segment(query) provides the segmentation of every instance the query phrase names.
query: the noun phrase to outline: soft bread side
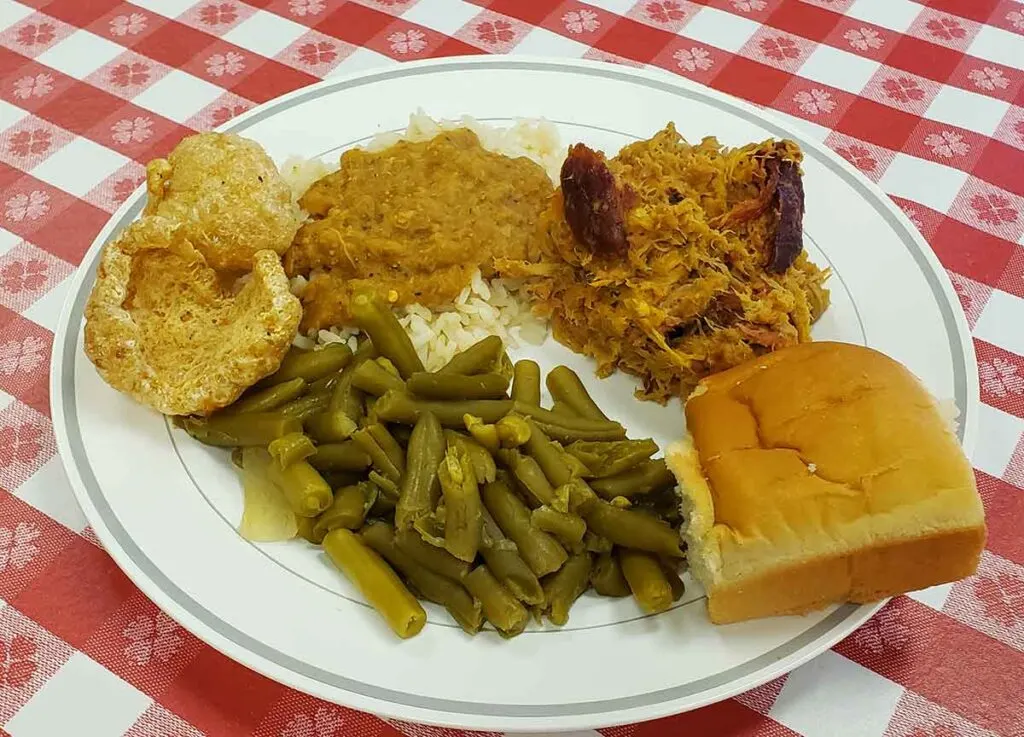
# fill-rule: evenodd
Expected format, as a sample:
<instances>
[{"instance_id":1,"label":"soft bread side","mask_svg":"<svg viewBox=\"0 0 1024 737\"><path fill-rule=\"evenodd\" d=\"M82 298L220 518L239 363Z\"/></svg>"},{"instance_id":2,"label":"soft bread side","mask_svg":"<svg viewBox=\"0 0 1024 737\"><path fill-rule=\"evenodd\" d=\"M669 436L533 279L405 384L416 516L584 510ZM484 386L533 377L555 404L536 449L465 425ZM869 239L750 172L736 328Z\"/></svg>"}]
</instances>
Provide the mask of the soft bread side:
<instances>
[{"instance_id":1,"label":"soft bread side","mask_svg":"<svg viewBox=\"0 0 1024 737\"><path fill-rule=\"evenodd\" d=\"M971 468L936 403L912 374L894 360L867 348L835 343L812 343L785 349L706 379L687 402L686 413L691 438L668 449L668 463L681 482L684 510L689 516L685 533L692 572L708 591L710 618L719 624L770 615L803 613L835 602L865 602L965 577L975 570L986 538L983 511Z\"/></svg>"}]
</instances>

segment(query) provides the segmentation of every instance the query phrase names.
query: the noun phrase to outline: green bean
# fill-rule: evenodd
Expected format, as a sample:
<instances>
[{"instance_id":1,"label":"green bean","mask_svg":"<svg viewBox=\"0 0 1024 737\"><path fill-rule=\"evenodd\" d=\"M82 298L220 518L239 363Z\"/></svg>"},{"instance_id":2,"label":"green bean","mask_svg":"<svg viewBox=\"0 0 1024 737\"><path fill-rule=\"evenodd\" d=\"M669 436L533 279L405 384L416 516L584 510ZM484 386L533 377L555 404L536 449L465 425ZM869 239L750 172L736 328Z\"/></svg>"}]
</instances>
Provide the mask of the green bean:
<instances>
[{"instance_id":1,"label":"green bean","mask_svg":"<svg viewBox=\"0 0 1024 737\"><path fill-rule=\"evenodd\" d=\"M685 593L685 586L680 575L677 562L664 560L659 559L659 563L665 576L669 583L671 589L673 602L678 601Z\"/></svg>"},{"instance_id":2,"label":"green bean","mask_svg":"<svg viewBox=\"0 0 1024 737\"><path fill-rule=\"evenodd\" d=\"M469 456L473 466L475 476L479 483L489 483L495 480L497 470L493 456L481 445L473 439L450 429L444 429L444 436L447 445L455 444L460 445Z\"/></svg>"},{"instance_id":3,"label":"green bean","mask_svg":"<svg viewBox=\"0 0 1024 737\"><path fill-rule=\"evenodd\" d=\"M429 514L416 518L412 524L412 528L421 538L425 543L442 550L444 549L445 517L444 506L440 506Z\"/></svg>"},{"instance_id":4,"label":"green bean","mask_svg":"<svg viewBox=\"0 0 1024 737\"><path fill-rule=\"evenodd\" d=\"M406 383L407 391L421 398L450 400L463 399L503 399L509 383L503 376L495 373L482 373L473 375L430 373L423 372L411 375Z\"/></svg>"},{"instance_id":5,"label":"green bean","mask_svg":"<svg viewBox=\"0 0 1024 737\"><path fill-rule=\"evenodd\" d=\"M399 483L404 475L405 465L404 452L401 447L381 424L376 423L360 429L353 434L352 439L370 458L374 468L395 483Z\"/></svg>"},{"instance_id":6,"label":"green bean","mask_svg":"<svg viewBox=\"0 0 1024 737\"><path fill-rule=\"evenodd\" d=\"M391 629L401 638L408 638L420 633L426 621L426 614L423 608L389 565L357 536L349 530L340 528L329 533L323 540L324 550L334 564L355 586L366 600L385 620Z\"/></svg>"},{"instance_id":7,"label":"green bean","mask_svg":"<svg viewBox=\"0 0 1024 737\"><path fill-rule=\"evenodd\" d=\"M357 336L357 347L353 357L353 363L357 364L365 360L371 360L376 358L380 355L372 342L364 333Z\"/></svg>"},{"instance_id":8,"label":"green bean","mask_svg":"<svg viewBox=\"0 0 1024 737\"><path fill-rule=\"evenodd\" d=\"M482 511L482 539L481 554L490 571L521 601L532 606L541 605L544 600L543 590L537 577L520 556L516 545L506 537L485 507Z\"/></svg>"},{"instance_id":9,"label":"green bean","mask_svg":"<svg viewBox=\"0 0 1024 737\"><path fill-rule=\"evenodd\" d=\"M532 419L536 426L541 428L550 437L562 443L569 443L579 440L618 440L625 437L625 431L621 424L611 421L602 421L556 413L552 411L520 402L513 402L513 410Z\"/></svg>"},{"instance_id":10,"label":"green bean","mask_svg":"<svg viewBox=\"0 0 1024 737\"><path fill-rule=\"evenodd\" d=\"M608 442L595 442L581 441L575 442L566 447L566 451L578 459L587 467L594 477L600 478L615 475L626 471L649 459L658 449L657 443L650 439L624 440Z\"/></svg>"},{"instance_id":11,"label":"green bean","mask_svg":"<svg viewBox=\"0 0 1024 737\"><path fill-rule=\"evenodd\" d=\"M305 460L315 453L316 449L309 437L302 433L289 433L271 442L268 446L268 451L282 469L298 461Z\"/></svg>"},{"instance_id":12,"label":"green bean","mask_svg":"<svg viewBox=\"0 0 1024 737\"><path fill-rule=\"evenodd\" d=\"M567 559L566 551L552 536L531 525L529 509L500 479L483 487L483 500L486 507L504 534L516 544L520 555L537 577L541 577L558 570Z\"/></svg>"},{"instance_id":13,"label":"green bean","mask_svg":"<svg viewBox=\"0 0 1024 737\"><path fill-rule=\"evenodd\" d=\"M607 421L608 417L591 397L578 374L565 365L554 366L549 374L546 383L552 399L558 402L562 402L572 409L573 413L589 420L602 420Z\"/></svg>"},{"instance_id":14,"label":"green bean","mask_svg":"<svg viewBox=\"0 0 1024 737\"><path fill-rule=\"evenodd\" d=\"M365 473L360 473L349 471L325 471L321 470L321 475L333 490L356 484L365 477ZM310 460L312 465L316 466L311 457Z\"/></svg>"},{"instance_id":15,"label":"green bean","mask_svg":"<svg viewBox=\"0 0 1024 737\"><path fill-rule=\"evenodd\" d=\"M358 484L364 496L364 520L372 516L380 517L393 514L394 503L387 499L381 492L379 487L368 480L363 480Z\"/></svg>"},{"instance_id":16,"label":"green bean","mask_svg":"<svg viewBox=\"0 0 1024 737\"><path fill-rule=\"evenodd\" d=\"M629 498L638 495L653 493L675 486L677 482L673 474L668 468L665 460L660 458L643 462L631 469L615 475L593 480L591 484L594 491L603 498L610 499L619 496Z\"/></svg>"},{"instance_id":17,"label":"green bean","mask_svg":"<svg viewBox=\"0 0 1024 737\"><path fill-rule=\"evenodd\" d=\"M531 511L531 521L538 529L556 536L560 540L569 545L575 545L582 542L586 529L586 523L578 515L558 511L545 505Z\"/></svg>"},{"instance_id":18,"label":"green bean","mask_svg":"<svg viewBox=\"0 0 1024 737\"><path fill-rule=\"evenodd\" d=\"M516 598L488 569L485 565L480 565L465 577L464 584L469 591L481 604L484 617L503 635L507 637L515 636L524 630L529 620L529 614L523 606Z\"/></svg>"},{"instance_id":19,"label":"green bean","mask_svg":"<svg viewBox=\"0 0 1024 737\"><path fill-rule=\"evenodd\" d=\"M554 490L554 498L550 506L560 512L575 514L596 502L598 498L585 481L575 478Z\"/></svg>"},{"instance_id":20,"label":"green bean","mask_svg":"<svg viewBox=\"0 0 1024 737\"><path fill-rule=\"evenodd\" d=\"M367 360L359 355L358 350L352 363L340 374L338 380L333 387L328 407L329 411L341 411L354 420L358 422L364 412L362 393L353 386L353 380L356 369Z\"/></svg>"},{"instance_id":21,"label":"green bean","mask_svg":"<svg viewBox=\"0 0 1024 737\"><path fill-rule=\"evenodd\" d=\"M322 393L320 394L307 394L286 404L281 406L277 411L281 413L295 418L302 422L327 409L330 399L328 395Z\"/></svg>"},{"instance_id":22,"label":"green bean","mask_svg":"<svg viewBox=\"0 0 1024 737\"><path fill-rule=\"evenodd\" d=\"M406 529L433 511L440 493L440 483L438 479L438 469L445 452L445 443L442 428L434 415L428 412L423 414L415 424L406 452L406 472L401 483L401 493L396 507L395 524L400 529Z\"/></svg>"},{"instance_id":23,"label":"green bean","mask_svg":"<svg viewBox=\"0 0 1024 737\"><path fill-rule=\"evenodd\" d=\"M387 453L393 464L398 466L400 473L404 475L405 467L405 459L406 451L390 432L386 426L382 424L377 423L369 425L365 428L381 448Z\"/></svg>"},{"instance_id":24,"label":"green bean","mask_svg":"<svg viewBox=\"0 0 1024 737\"><path fill-rule=\"evenodd\" d=\"M372 459L354 442L350 440L339 444L326 444L318 446L314 455L309 458L309 462L319 471L362 471L370 465Z\"/></svg>"},{"instance_id":25,"label":"green bean","mask_svg":"<svg viewBox=\"0 0 1024 737\"><path fill-rule=\"evenodd\" d=\"M512 474L518 484L540 505L550 505L554 499L554 490L543 471L534 458L513 449L500 451L497 456L502 463Z\"/></svg>"},{"instance_id":26,"label":"green bean","mask_svg":"<svg viewBox=\"0 0 1024 737\"><path fill-rule=\"evenodd\" d=\"M401 373L392 361L386 357L380 356L376 358L372 361L396 378L402 379Z\"/></svg>"},{"instance_id":27,"label":"green bean","mask_svg":"<svg viewBox=\"0 0 1024 737\"><path fill-rule=\"evenodd\" d=\"M296 517L298 527L297 536L302 538L313 544L318 545L322 543L323 536L316 535L314 531L315 522L315 518L300 517Z\"/></svg>"},{"instance_id":28,"label":"green bean","mask_svg":"<svg viewBox=\"0 0 1024 737\"><path fill-rule=\"evenodd\" d=\"M341 374L337 372L323 377L308 384L307 391L312 394L331 394Z\"/></svg>"},{"instance_id":29,"label":"green bean","mask_svg":"<svg viewBox=\"0 0 1024 737\"><path fill-rule=\"evenodd\" d=\"M546 385L553 399L565 403L578 415L584 418L595 420L608 421L609 419L600 409L590 396L578 375L571 369L561 364L549 372L546 378Z\"/></svg>"},{"instance_id":30,"label":"green bean","mask_svg":"<svg viewBox=\"0 0 1024 737\"><path fill-rule=\"evenodd\" d=\"M393 528L385 523L374 522L364 528L361 533L363 541L399 571L408 582L423 598L443 606L466 632L472 634L480 630L483 617L480 603L460 584L434 572L423 566L408 555L396 544Z\"/></svg>"},{"instance_id":31,"label":"green bean","mask_svg":"<svg viewBox=\"0 0 1024 737\"><path fill-rule=\"evenodd\" d=\"M475 559L479 549L481 529L481 505L478 483L468 454L457 443L449 446L438 468L438 474L446 511L445 526L445 549L456 558L470 563Z\"/></svg>"},{"instance_id":32,"label":"green bean","mask_svg":"<svg viewBox=\"0 0 1024 737\"><path fill-rule=\"evenodd\" d=\"M567 452L560 444L556 444L567 466L569 467L571 476L575 478L589 479L592 475L586 465L575 456Z\"/></svg>"},{"instance_id":33,"label":"green bean","mask_svg":"<svg viewBox=\"0 0 1024 737\"><path fill-rule=\"evenodd\" d=\"M352 386L372 396L381 396L390 390L403 391L406 387L406 383L399 377L392 374L375 361L365 361L356 368L352 376Z\"/></svg>"},{"instance_id":34,"label":"green bean","mask_svg":"<svg viewBox=\"0 0 1024 737\"><path fill-rule=\"evenodd\" d=\"M537 500L515 477L501 469L498 477L504 480L509 487L515 492L517 497L522 501L531 512L536 509L542 506Z\"/></svg>"},{"instance_id":35,"label":"green bean","mask_svg":"<svg viewBox=\"0 0 1024 737\"><path fill-rule=\"evenodd\" d=\"M491 453L497 452L499 448L499 439L496 425L484 423L481 418L468 414L463 417L466 429L474 440Z\"/></svg>"},{"instance_id":36,"label":"green bean","mask_svg":"<svg viewBox=\"0 0 1024 737\"><path fill-rule=\"evenodd\" d=\"M273 483L282 491L296 515L306 517L315 517L331 505L333 498L332 489L312 465L303 459L282 468L275 464L270 465L267 473Z\"/></svg>"},{"instance_id":37,"label":"green bean","mask_svg":"<svg viewBox=\"0 0 1024 737\"><path fill-rule=\"evenodd\" d=\"M395 501L380 491L380 487L374 486L377 491L374 501L367 513L367 517L380 518L393 518L395 507Z\"/></svg>"},{"instance_id":38,"label":"green bean","mask_svg":"<svg viewBox=\"0 0 1024 737\"><path fill-rule=\"evenodd\" d=\"M343 411L329 409L309 418L304 424L307 431L318 443L330 443L341 442L350 438L358 428L358 424Z\"/></svg>"},{"instance_id":39,"label":"green bean","mask_svg":"<svg viewBox=\"0 0 1024 737\"><path fill-rule=\"evenodd\" d=\"M592 530L588 529L583 541L585 550L598 554L611 553L614 548L613 544L606 538L596 534Z\"/></svg>"},{"instance_id":40,"label":"green bean","mask_svg":"<svg viewBox=\"0 0 1024 737\"><path fill-rule=\"evenodd\" d=\"M390 479L375 470L371 470L368 476L370 481L387 497L396 503L400 495L400 490L398 485Z\"/></svg>"},{"instance_id":41,"label":"green bean","mask_svg":"<svg viewBox=\"0 0 1024 737\"><path fill-rule=\"evenodd\" d=\"M370 505L367 492L364 487L369 482L363 484L346 487L338 490L331 505L317 517L313 533L323 538L327 532L339 528L358 530L363 524L367 512Z\"/></svg>"},{"instance_id":42,"label":"green bean","mask_svg":"<svg viewBox=\"0 0 1024 737\"><path fill-rule=\"evenodd\" d=\"M528 418L527 423L530 428L530 436L525 446L526 451L537 463L553 487L559 487L569 482L572 478L572 470L560 448L553 443L533 419Z\"/></svg>"},{"instance_id":43,"label":"green bean","mask_svg":"<svg viewBox=\"0 0 1024 737\"><path fill-rule=\"evenodd\" d=\"M370 425L379 423L381 421L375 412L375 408L378 397L371 395L364 395L364 405L365 409L360 422L360 427L366 427Z\"/></svg>"},{"instance_id":44,"label":"green bean","mask_svg":"<svg viewBox=\"0 0 1024 737\"><path fill-rule=\"evenodd\" d=\"M586 521L590 530L617 545L676 558L683 556L679 546L679 534L666 523L654 516L642 511L629 509L619 509L606 502L599 500L582 510L582 515Z\"/></svg>"},{"instance_id":45,"label":"green bean","mask_svg":"<svg viewBox=\"0 0 1024 737\"><path fill-rule=\"evenodd\" d=\"M461 581L469 571L470 564L455 557L442 548L436 547L426 542L422 538L415 530L409 529L395 531L395 541L399 548L422 566L438 574L457 581Z\"/></svg>"},{"instance_id":46,"label":"green bean","mask_svg":"<svg viewBox=\"0 0 1024 737\"><path fill-rule=\"evenodd\" d=\"M622 572L618 557L609 551L598 555L591 573L591 583L596 592L602 596L619 598L631 595L631 590Z\"/></svg>"},{"instance_id":47,"label":"green bean","mask_svg":"<svg viewBox=\"0 0 1024 737\"><path fill-rule=\"evenodd\" d=\"M666 611L673 602L672 588L657 558L649 553L621 548L618 552L622 572L638 605L644 613L652 614Z\"/></svg>"},{"instance_id":48,"label":"green bean","mask_svg":"<svg viewBox=\"0 0 1024 737\"><path fill-rule=\"evenodd\" d=\"M612 420L597 420L576 415L557 413L551 410L522 403L513 403L517 405L514 409L521 414L529 417L541 424L562 425L568 430L577 429L582 433L589 429L607 430L619 433L619 437L625 437L625 431L621 424Z\"/></svg>"},{"instance_id":49,"label":"green bean","mask_svg":"<svg viewBox=\"0 0 1024 737\"><path fill-rule=\"evenodd\" d=\"M297 398L307 391L306 381L299 376L294 379L247 394L222 411L226 413L237 414L256 412L268 412L277 409L288 402Z\"/></svg>"},{"instance_id":50,"label":"green bean","mask_svg":"<svg viewBox=\"0 0 1024 737\"><path fill-rule=\"evenodd\" d=\"M561 401L556 400L552 403L551 412L557 415L561 415L573 418L582 417L574 411L572 407Z\"/></svg>"},{"instance_id":51,"label":"green bean","mask_svg":"<svg viewBox=\"0 0 1024 737\"><path fill-rule=\"evenodd\" d=\"M409 441L411 437L412 427L407 425L397 424L393 424L388 428L391 434L394 438L403 448L407 447Z\"/></svg>"},{"instance_id":52,"label":"green bean","mask_svg":"<svg viewBox=\"0 0 1024 737\"><path fill-rule=\"evenodd\" d=\"M399 323L392 310L367 294L357 294L350 302L353 318L357 326L370 337L378 353L387 358L397 367L402 377L406 379L414 373L423 371L423 365L408 335Z\"/></svg>"},{"instance_id":53,"label":"green bean","mask_svg":"<svg viewBox=\"0 0 1024 737\"><path fill-rule=\"evenodd\" d=\"M284 435L302 430L301 421L278 411L265 413L247 413L243 415L215 415L205 418L196 418L188 417L181 420L182 427L193 438L205 444L220 447L241 447L260 446L265 447L274 440Z\"/></svg>"},{"instance_id":54,"label":"green bean","mask_svg":"<svg viewBox=\"0 0 1024 737\"><path fill-rule=\"evenodd\" d=\"M575 601L588 588L592 562L590 553L585 552L571 556L560 570L544 582L544 589L548 616L551 622L560 626L564 625L568 622L570 609Z\"/></svg>"},{"instance_id":55,"label":"green bean","mask_svg":"<svg viewBox=\"0 0 1024 737\"><path fill-rule=\"evenodd\" d=\"M530 428L524 417L514 414L510 414L498 420L495 425L497 432L500 446L504 448L515 448L523 445L529 440L530 434Z\"/></svg>"},{"instance_id":56,"label":"green bean","mask_svg":"<svg viewBox=\"0 0 1024 737\"><path fill-rule=\"evenodd\" d=\"M332 343L321 348L308 351L290 351L282 361L277 371L259 382L256 386L263 387L279 384L300 377L308 383L342 370L351 361L353 353L345 343Z\"/></svg>"},{"instance_id":57,"label":"green bean","mask_svg":"<svg viewBox=\"0 0 1024 737\"><path fill-rule=\"evenodd\" d=\"M540 381L540 368L536 362L528 359L523 359L514 363L514 368L511 392L512 400L539 407L541 394Z\"/></svg>"},{"instance_id":58,"label":"green bean","mask_svg":"<svg viewBox=\"0 0 1024 737\"><path fill-rule=\"evenodd\" d=\"M465 428L464 416L468 414L480 418L482 422L493 423L505 416L512 408L512 400L485 400L445 401L419 400L404 392L389 391L378 400L375 409L381 419L388 422L396 422L413 425L422 413L428 412L433 413L444 427Z\"/></svg>"},{"instance_id":59,"label":"green bean","mask_svg":"<svg viewBox=\"0 0 1024 737\"><path fill-rule=\"evenodd\" d=\"M537 425L542 428L550 438L563 444L567 444L580 440L605 441L612 441L621 439L625 437L625 431L622 426L612 423L597 423L596 421L571 419L563 415L553 415L548 419L535 418Z\"/></svg>"},{"instance_id":60,"label":"green bean","mask_svg":"<svg viewBox=\"0 0 1024 737\"><path fill-rule=\"evenodd\" d=\"M501 338L497 336L487 336L471 346L457 354L444 366L438 370L437 374L455 374L470 375L482 373L488 370L496 363L503 348L503 344Z\"/></svg>"},{"instance_id":61,"label":"green bean","mask_svg":"<svg viewBox=\"0 0 1024 737\"><path fill-rule=\"evenodd\" d=\"M682 522L679 496L675 485L634 498L637 507L647 509L674 527Z\"/></svg>"},{"instance_id":62,"label":"green bean","mask_svg":"<svg viewBox=\"0 0 1024 737\"><path fill-rule=\"evenodd\" d=\"M492 369L491 370L505 378L507 387L513 379L514 371L514 365L507 352L503 350L499 355Z\"/></svg>"}]
</instances>

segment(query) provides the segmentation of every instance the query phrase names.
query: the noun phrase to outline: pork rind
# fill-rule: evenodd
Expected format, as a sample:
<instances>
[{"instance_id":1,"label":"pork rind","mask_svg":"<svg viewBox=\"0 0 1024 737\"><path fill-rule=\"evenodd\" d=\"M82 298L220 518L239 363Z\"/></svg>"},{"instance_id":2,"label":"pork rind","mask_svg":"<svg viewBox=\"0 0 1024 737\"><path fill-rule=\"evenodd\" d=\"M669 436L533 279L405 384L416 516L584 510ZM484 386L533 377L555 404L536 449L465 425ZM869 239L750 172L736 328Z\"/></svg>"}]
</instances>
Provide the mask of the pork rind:
<instances>
[{"instance_id":1,"label":"pork rind","mask_svg":"<svg viewBox=\"0 0 1024 737\"><path fill-rule=\"evenodd\" d=\"M258 143L233 134L206 132L184 138L165 159L156 159L147 164L148 215L160 215L182 224L186 229L185 235L214 269L241 273L250 270L255 252L268 249L282 254L288 249L302 220L301 211L293 202L291 192L272 160Z\"/></svg>"},{"instance_id":2,"label":"pork rind","mask_svg":"<svg viewBox=\"0 0 1024 737\"><path fill-rule=\"evenodd\" d=\"M301 316L301 303L291 292L278 255L272 250L257 251L252 257L252 273L235 294L186 237L185 228L161 216L146 216L130 226L104 250L95 285L86 308L85 352L108 384L167 415L206 415L233 402L247 387L276 370L294 338Z\"/></svg>"}]
</instances>

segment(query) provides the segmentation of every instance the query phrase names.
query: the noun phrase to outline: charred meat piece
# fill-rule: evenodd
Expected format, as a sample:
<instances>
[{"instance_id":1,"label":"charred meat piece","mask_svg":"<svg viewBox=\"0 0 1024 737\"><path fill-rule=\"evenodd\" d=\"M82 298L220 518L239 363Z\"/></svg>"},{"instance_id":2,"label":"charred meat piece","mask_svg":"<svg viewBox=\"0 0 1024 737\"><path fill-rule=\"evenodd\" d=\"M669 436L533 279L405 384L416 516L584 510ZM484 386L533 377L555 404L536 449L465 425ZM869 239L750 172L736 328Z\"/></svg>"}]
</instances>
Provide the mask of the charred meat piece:
<instances>
[{"instance_id":1,"label":"charred meat piece","mask_svg":"<svg viewBox=\"0 0 1024 737\"><path fill-rule=\"evenodd\" d=\"M751 344L773 350L780 347L785 344L786 340L783 336L767 327L759 325L754 325L747 323L738 323L737 328Z\"/></svg>"},{"instance_id":2,"label":"charred meat piece","mask_svg":"<svg viewBox=\"0 0 1024 737\"><path fill-rule=\"evenodd\" d=\"M717 228L734 226L761 216L772 204L777 188L779 174L778 159L770 158L765 161L764 167L766 178L757 196L737 203L727 212L715 218L711 222L712 226Z\"/></svg>"},{"instance_id":3,"label":"charred meat piece","mask_svg":"<svg viewBox=\"0 0 1024 737\"><path fill-rule=\"evenodd\" d=\"M664 334L670 346L685 338L704 333L711 333L718 329L730 327L743 318L743 304L738 295L732 292L724 292L713 298L702 315L684 323L672 326Z\"/></svg>"},{"instance_id":4,"label":"charred meat piece","mask_svg":"<svg viewBox=\"0 0 1024 737\"><path fill-rule=\"evenodd\" d=\"M628 249L625 219L629 196L617 183L602 154L594 151L581 143L576 143L571 149L562 167L560 176L566 221L578 242L597 254L624 254Z\"/></svg>"},{"instance_id":5,"label":"charred meat piece","mask_svg":"<svg viewBox=\"0 0 1024 737\"><path fill-rule=\"evenodd\" d=\"M775 207L777 214L777 223L773 241L773 249L766 270L775 273L783 273L792 265L802 249L802 219L804 211L804 194L801 177L797 164L791 161L780 161L777 165L778 171L775 201Z\"/></svg>"},{"instance_id":6,"label":"charred meat piece","mask_svg":"<svg viewBox=\"0 0 1024 737\"><path fill-rule=\"evenodd\" d=\"M705 312L704 319L715 327L727 327L731 326L743 317L744 310L742 302L739 296L732 292L725 292L716 296L712 301Z\"/></svg>"},{"instance_id":7,"label":"charred meat piece","mask_svg":"<svg viewBox=\"0 0 1024 737\"><path fill-rule=\"evenodd\" d=\"M764 160L765 180L757 196L736 204L727 212L711 221L713 227L726 227L735 226L761 216L769 207L773 208L776 221L776 228L766 269L773 273L783 273L791 266L802 249L802 218L804 210L804 196L801 177L796 163L782 159L777 154Z\"/></svg>"}]
</instances>

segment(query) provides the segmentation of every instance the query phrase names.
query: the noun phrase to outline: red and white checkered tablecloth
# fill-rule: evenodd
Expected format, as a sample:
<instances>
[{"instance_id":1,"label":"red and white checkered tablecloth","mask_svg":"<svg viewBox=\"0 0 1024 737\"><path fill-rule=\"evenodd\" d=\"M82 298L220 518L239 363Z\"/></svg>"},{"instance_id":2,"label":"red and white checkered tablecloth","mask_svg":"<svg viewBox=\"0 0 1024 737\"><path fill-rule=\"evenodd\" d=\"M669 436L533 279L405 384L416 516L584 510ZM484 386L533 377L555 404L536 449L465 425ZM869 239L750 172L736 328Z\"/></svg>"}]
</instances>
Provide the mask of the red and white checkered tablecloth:
<instances>
[{"instance_id":1,"label":"red and white checkered tablecloth","mask_svg":"<svg viewBox=\"0 0 1024 737\"><path fill-rule=\"evenodd\" d=\"M237 665L186 633L144 597L101 550L71 495L52 437L47 377L53 332L70 277L105 220L143 179L145 161L167 152L183 135L222 123L243 110L324 77L428 56L504 53L593 58L666 69L780 112L819 137L876 181L912 219L945 264L968 317L978 355L983 404L974 464L991 531L979 573L969 580L895 599L852 637L791 674L725 703L659 722L602 730L605 737L692 736L929 737L1024 734L1024 4L1010 0L631 0L139 0L0 0L0 726L0 734L15 737L235 737L458 737L456 732L380 720L295 693Z\"/></svg>"}]
</instances>

